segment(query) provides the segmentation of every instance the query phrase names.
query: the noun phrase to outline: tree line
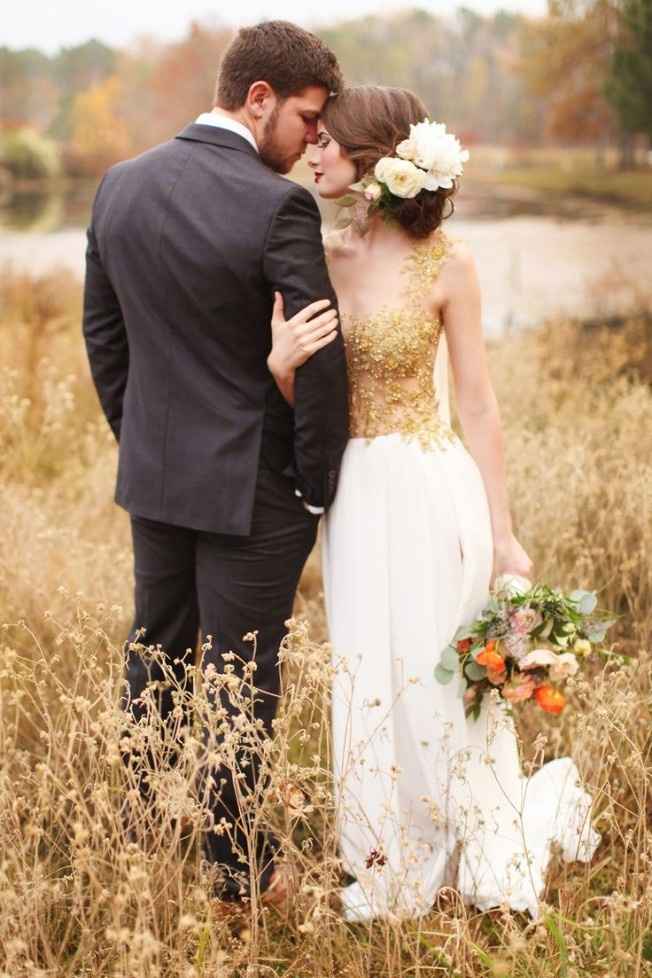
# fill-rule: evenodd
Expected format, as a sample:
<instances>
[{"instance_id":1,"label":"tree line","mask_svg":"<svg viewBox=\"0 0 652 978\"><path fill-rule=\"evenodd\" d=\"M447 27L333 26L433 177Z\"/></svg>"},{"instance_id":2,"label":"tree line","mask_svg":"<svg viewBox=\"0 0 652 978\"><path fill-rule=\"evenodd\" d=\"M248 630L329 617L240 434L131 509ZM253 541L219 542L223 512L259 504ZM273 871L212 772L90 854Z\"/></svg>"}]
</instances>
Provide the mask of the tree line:
<instances>
[{"instance_id":1,"label":"tree line","mask_svg":"<svg viewBox=\"0 0 652 978\"><path fill-rule=\"evenodd\" d=\"M337 54L347 77L352 83L380 83L411 88L423 98L434 118L445 120L464 142L525 146L557 142L598 146L621 145L623 162L630 163L635 139L652 139L652 0L549 0L548 16L537 18L501 11L487 17L461 6L452 17L439 17L417 7L387 16L366 16L317 30ZM174 134L198 113L211 105L218 62L233 33L223 24L192 22L183 38L168 44L144 39L120 51L93 39L50 56L34 49L0 48L0 167L22 177L48 176L62 170L70 175L96 175L116 160L132 155Z\"/></svg>"}]
</instances>

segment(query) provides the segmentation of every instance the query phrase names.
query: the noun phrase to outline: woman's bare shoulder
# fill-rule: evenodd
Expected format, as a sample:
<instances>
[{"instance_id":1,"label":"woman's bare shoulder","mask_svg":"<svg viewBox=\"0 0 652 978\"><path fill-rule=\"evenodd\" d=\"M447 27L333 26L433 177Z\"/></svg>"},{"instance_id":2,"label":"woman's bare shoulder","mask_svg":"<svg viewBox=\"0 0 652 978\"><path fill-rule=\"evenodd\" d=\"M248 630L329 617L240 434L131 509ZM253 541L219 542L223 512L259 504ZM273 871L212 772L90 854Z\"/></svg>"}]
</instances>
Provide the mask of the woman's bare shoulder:
<instances>
[{"instance_id":1,"label":"woman's bare shoulder","mask_svg":"<svg viewBox=\"0 0 652 978\"><path fill-rule=\"evenodd\" d=\"M467 280L476 275L476 264L472 250L466 241L454 235L438 230L438 240L444 247L444 259L441 266L442 275L446 275L448 279Z\"/></svg>"}]
</instances>

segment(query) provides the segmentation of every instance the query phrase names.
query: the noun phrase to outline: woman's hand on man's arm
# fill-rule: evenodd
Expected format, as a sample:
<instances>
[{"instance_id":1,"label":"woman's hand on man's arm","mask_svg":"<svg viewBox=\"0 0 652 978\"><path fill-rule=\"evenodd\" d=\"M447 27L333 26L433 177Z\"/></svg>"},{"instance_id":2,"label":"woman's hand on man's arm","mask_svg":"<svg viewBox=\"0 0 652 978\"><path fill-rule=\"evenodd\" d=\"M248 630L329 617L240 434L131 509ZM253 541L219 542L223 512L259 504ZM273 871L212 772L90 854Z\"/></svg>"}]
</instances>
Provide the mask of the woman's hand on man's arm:
<instances>
[{"instance_id":1,"label":"woman's hand on man's arm","mask_svg":"<svg viewBox=\"0 0 652 978\"><path fill-rule=\"evenodd\" d=\"M282 293L276 291L271 324L272 332L272 349L267 360L267 365L285 399L292 405L294 401L294 371L320 349L333 341L337 337L338 313L328 299L318 300L309 304L288 320L285 319Z\"/></svg>"}]
</instances>

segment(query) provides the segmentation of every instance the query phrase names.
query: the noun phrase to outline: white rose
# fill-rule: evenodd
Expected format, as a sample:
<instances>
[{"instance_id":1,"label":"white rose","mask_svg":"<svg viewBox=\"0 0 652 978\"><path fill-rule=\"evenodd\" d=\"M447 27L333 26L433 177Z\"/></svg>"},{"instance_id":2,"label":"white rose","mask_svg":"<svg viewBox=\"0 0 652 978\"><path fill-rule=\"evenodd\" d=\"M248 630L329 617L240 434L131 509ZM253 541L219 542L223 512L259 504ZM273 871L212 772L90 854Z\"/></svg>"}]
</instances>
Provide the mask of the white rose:
<instances>
[{"instance_id":1,"label":"white rose","mask_svg":"<svg viewBox=\"0 0 652 978\"><path fill-rule=\"evenodd\" d=\"M412 163L406 160L394 158L382 158L376 166L375 173L376 178L386 184L392 194L404 199L416 197L424 185L426 174Z\"/></svg>"},{"instance_id":2,"label":"white rose","mask_svg":"<svg viewBox=\"0 0 652 978\"><path fill-rule=\"evenodd\" d=\"M538 667L553 666L559 658L557 654L547 649L535 649L519 660L519 667L522 671Z\"/></svg>"},{"instance_id":3,"label":"white rose","mask_svg":"<svg viewBox=\"0 0 652 978\"><path fill-rule=\"evenodd\" d=\"M567 652L556 657L556 662L551 666L550 673L550 678L554 681L561 681L568 677L576 674L579 668L579 664L576 657L573 653Z\"/></svg>"},{"instance_id":4,"label":"white rose","mask_svg":"<svg viewBox=\"0 0 652 978\"><path fill-rule=\"evenodd\" d=\"M386 173L388 172L388 168L394 160L389 157L382 157L376 164L374 171L375 178L382 183L386 183Z\"/></svg>"}]
</instances>

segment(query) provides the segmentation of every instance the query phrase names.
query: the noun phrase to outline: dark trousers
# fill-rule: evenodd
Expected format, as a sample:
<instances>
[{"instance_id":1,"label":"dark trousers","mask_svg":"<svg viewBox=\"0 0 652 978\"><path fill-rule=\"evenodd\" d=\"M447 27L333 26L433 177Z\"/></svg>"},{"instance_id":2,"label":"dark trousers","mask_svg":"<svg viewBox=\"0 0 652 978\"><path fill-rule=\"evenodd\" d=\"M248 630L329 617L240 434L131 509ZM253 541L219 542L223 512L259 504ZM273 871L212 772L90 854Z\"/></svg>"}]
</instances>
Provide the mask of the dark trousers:
<instances>
[{"instance_id":1,"label":"dark trousers","mask_svg":"<svg viewBox=\"0 0 652 978\"><path fill-rule=\"evenodd\" d=\"M236 653L231 663L237 676L244 674L239 660L251 661L255 645L242 636L256 631L253 716L262 722L264 735L270 735L279 695L280 675L277 658L285 620L290 616L301 571L315 541L318 519L306 511L295 495L292 480L263 467L259 470L251 534L245 537L197 531L132 516L135 575L135 619L129 642L162 648L167 667L174 671L179 685L183 686L186 665L194 661L199 631L202 635L202 669L212 665L219 674L225 672L224 652ZM242 746L238 757L246 759L239 771L225 766L204 771L208 802L217 825L223 817L233 826L232 833L205 832L204 849L207 860L218 870L217 894L227 899L247 893L252 859L263 891L268 884L277 843L269 834L257 833L253 847L250 834L243 831L248 805L239 805L238 798L261 788L257 753ZM122 705L138 720L146 708L137 701L150 682L154 682L156 708L163 723L174 716L174 690L161 681L162 672L144 649L126 647L126 693ZM231 717L240 711L223 690L215 700L215 708L222 706ZM124 759L133 765L138 757L126 750ZM146 796L150 788L140 786ZM248 864L243 866L242 851Z\"/></svg>"}]
</instances>

